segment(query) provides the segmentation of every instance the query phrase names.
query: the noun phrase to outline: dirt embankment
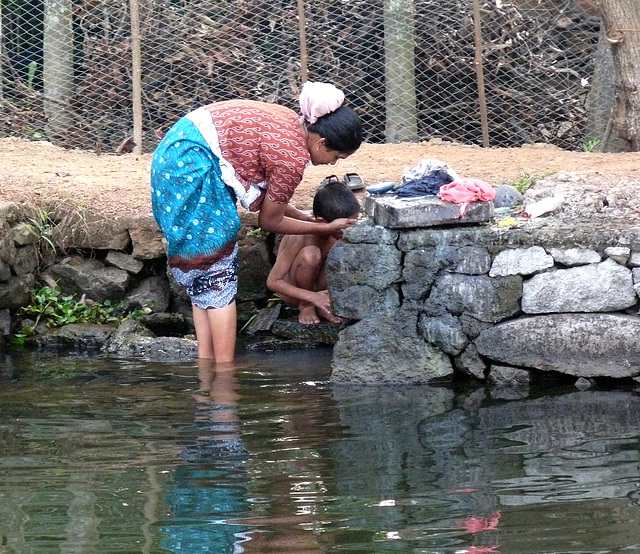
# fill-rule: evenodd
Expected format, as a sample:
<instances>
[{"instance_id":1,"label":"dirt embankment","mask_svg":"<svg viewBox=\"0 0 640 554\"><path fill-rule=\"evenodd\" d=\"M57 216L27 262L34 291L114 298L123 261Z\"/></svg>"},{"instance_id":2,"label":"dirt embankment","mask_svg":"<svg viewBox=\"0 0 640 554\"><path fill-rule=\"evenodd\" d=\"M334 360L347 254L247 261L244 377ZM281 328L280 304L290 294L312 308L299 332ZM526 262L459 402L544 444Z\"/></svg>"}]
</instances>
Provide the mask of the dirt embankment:
<instances>
[{"instance_id":1,"label":"dirt embankment","mask_svg":"<svg viewBox=\"0 0 640 554\"><path fill-rule=\"evenodd\" d=\"M389 180L399 182L405 169L413 167L423 158L436 158L448 163L461 176L481 178L494 185L513 183L524 177L549 175L561 172L582 175L590 185L599 188L605 196L610 189L626 190L629 203L640 206L640 153L608 154L564 151L554 147L534 145L511 149L485 149L478 147L456 145L439 141L421 143L383 144L377 145L365 144L354 155L335 166L317 166L309 168L293 199L294 205L309 210L316 186L326 175L335 174L341 176L348 172L358 172L368 184ZM149 168L152 154L136 155L95 154L91 152L58 148L46 142L32 142L14 138L0 139L0 194L3 200L36 203L57 200L106 214L145 214L150 212L149 187ZM568 195L579 197L586 181L579 179L565 182Z\"/></svg>"}]
</instances>

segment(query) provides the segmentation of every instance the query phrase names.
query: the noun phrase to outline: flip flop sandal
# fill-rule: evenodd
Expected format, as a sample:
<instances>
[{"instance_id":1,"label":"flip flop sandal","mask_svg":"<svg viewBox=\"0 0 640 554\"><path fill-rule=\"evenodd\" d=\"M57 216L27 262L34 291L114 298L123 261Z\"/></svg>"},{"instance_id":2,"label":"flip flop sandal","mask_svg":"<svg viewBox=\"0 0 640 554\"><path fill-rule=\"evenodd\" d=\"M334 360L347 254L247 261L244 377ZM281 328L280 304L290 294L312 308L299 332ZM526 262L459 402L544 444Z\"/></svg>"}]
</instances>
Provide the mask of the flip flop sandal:
<instances>
[{"instance_id":1,"label":"flip flop sandal","mask_svg":"<svg viewBox=\"0 0 640 554\"><path fill-rule=\"evenodd\" d=\"M338 177L336 177L338 176L334 174L326 177L321 181L320 186L326 185L326 184L334 182L340 182Z\"/></svg>"},{"instance_id":2,"label":"flip flop sandal","mask_svg":"<svg viewBox=\"0 0 640 554\"><path fill-rule=\"evenodd\" d=\"M360 190L365 188L365 184L363 179L356 173L346 173L344 177L344 181L347 186L353 191Z\"/></svg>"}]
</instances>

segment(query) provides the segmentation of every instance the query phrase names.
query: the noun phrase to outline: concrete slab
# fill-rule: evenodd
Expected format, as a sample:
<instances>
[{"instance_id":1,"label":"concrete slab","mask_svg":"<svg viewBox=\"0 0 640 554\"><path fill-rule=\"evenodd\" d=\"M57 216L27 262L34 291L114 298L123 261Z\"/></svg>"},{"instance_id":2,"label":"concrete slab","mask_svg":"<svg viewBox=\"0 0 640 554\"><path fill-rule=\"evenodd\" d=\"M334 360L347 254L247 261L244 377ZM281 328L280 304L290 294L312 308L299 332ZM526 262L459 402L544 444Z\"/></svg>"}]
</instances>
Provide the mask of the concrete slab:
<instances>
[{"instance_id":1,"label":"concrete slab","mask_svg":"<svg viewBox=\"0 0 640 554\"><path fill-rule=\"evenodd\" d=\"M373 219L376 224L391 229L419 228L458 224L479 223L490 221L494 216L494 207L493 202L474 202L468 205L465 212L465 217L461 218L459 214L460 208L459 204L443 201L434 196L408 200L399 198L393 194L377 195L366 194L362 202L364 213Z\"/></svg>"}]
</instances>

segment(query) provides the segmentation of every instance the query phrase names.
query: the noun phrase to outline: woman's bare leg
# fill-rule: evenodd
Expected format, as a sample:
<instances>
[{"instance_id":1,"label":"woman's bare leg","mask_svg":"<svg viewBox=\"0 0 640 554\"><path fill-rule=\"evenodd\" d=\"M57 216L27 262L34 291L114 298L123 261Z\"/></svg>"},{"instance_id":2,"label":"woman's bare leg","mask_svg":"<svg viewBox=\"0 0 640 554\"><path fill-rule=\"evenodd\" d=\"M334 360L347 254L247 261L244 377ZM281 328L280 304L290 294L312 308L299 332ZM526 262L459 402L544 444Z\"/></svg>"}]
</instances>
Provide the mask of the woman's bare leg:
<instances>
[{"instance_id":1,"label":"woman's bare leg","mask_svg":"<svg viewBox=\"0 0 640 554\"><path fill-rule=\"evenodd\" d=\"M198 358L213 359L219 363L234 361L236 340L236 305L235 301L223 308L205 310L192 304L194 322L198 344Z\"/></svg>"},{"instance_id":2,"label":"woman's bare leg","mask_svg":"<svg viewBox=\"0 0 640 554\"><path fill-rule=\"evenodd\" d=\"M192 309L196 336L198 349L198 357L205 359L214 359L214 352L212 334L210 329L207 315L207 311L192 304Z\"/></svg>"},{"instance_id":3,"label":"woman's bare leg","mask_svg":"<svg viewBox=\"0 0 640 554\"><path fill-rule=\"evenodd\" d=\"M216 363L230 362L234 360L235 354L237 324L236 313L236 300L224 308L207 310L208 317L213 339L214 352L214 356Z\"/></svg>"}]
</instances>

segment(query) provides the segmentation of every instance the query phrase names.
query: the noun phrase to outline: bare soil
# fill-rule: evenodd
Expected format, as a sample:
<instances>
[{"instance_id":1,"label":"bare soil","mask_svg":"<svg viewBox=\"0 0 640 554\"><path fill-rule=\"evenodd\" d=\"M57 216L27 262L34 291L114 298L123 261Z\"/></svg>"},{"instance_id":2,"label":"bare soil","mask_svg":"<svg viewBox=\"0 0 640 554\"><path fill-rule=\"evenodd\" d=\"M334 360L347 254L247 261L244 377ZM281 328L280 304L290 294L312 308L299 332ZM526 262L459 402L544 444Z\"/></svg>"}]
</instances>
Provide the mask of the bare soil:
<instances>
[{"instance_id":1,"label":"bare soil","mask_svg":"<svg viewBox=\"0 0 640 554\"><path fill-rule=\"evenodd\" d=\"M341 177L348 172L358 173L367 185L382 181L400 182L404 170L413 167L423 158L436 158L447 163L461 176L480 178L494 185L513 184L524 177L569 174L575 178L564 180L563 191L580 199L586 182L606 197L608 190L617 190L637 218L636 210L640 205L640 153L602 153L565 151L545 145L533 145L510 149L498 148L486 149L437 141L376 145L366 143L354 155L335 166L317 166L309 168L292 201L300 209L309 209L316 186L326 175L335 174ZM46 142L32 142L14 138L2 138L0 142L0 200L24 202L38 206L58 201L106 215L150 214L151 210L149 192L149 170L152 154L136 155L95 154L87 151L62 149Z\"/></svg>"}]
</instances>

